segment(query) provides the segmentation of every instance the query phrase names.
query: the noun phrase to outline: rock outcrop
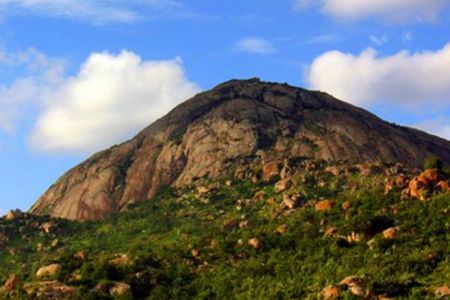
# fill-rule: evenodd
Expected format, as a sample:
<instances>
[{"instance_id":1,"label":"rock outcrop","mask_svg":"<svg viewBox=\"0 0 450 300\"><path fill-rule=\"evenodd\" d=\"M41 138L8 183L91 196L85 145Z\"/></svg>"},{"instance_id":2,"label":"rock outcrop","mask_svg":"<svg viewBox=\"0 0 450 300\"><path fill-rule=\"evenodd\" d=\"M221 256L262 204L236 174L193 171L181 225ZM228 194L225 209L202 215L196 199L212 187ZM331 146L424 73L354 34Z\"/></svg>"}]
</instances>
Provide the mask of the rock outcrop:
<instances>
[{"instance_id":1,"label":"rock outcrop","mask_svg":"<svg viewBox=\"0 0 450 300\"><path fill-rule=\"evenodd\" d=\"M256 79L242 80L234 80L220 85L212 90L200 94L178 106L165 116L155 122L129 141L96 154L64 175L40 198L29 212L36 214L43 214L77 220L103 219L111 213L123 210L131 203L150 199L161 186L171 185L180 186L191 183L204 176L216 177L230 170L243 157L259 157L264 164L273 159L301 156L334 161L348 161L353 163L382 162L399 162L409 165L417 165L430 155L440 156L445 162L450 162L450 142L417 130L388 123L368 112L338 100L325 93L309 91L284 84L266 83ZM268 178L279 170L265 170Z\"/></svg>"}]
</instances>

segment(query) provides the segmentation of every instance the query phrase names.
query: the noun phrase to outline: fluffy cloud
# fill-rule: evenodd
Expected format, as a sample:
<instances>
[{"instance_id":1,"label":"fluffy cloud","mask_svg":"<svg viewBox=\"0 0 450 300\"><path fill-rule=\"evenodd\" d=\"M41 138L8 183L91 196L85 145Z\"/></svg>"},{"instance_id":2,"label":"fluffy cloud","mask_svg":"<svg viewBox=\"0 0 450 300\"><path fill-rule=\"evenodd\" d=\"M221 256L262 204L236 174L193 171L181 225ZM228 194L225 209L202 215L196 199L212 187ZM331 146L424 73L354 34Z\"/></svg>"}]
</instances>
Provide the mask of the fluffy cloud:
<instances>
[{"instance_id":1,"label":"fluffy cloud","mask_svg":"<svg viewBox=\"0 0 450 300\"><path fill-rule=\"evenodd\" d=\"M263 54L272 53L276 51L275 47L268 41L264 39L253 37L248 37L237 42L234 46L234 50L239 52L252 53Z\"/></svg>"},{"instance_id":2,"label":"fluffy cloud","mask_svg":"<svg viewBox=\"0 0 450 300\"><path fill-rule=\"evenodd\" d=\"M45 102L44 110L38 119L31 137L31 145L41 150L51 152L55 151L70 152L91 152L121 141L133 134L167 112L174 106L199 91L198 87L186 79L180 59L165 61L144 61L134 53L124 51L117 55L106 53L93 53L82 66L78 74L74 77L64 78L54 90L46 93L44 98Z\"/></svg>"},{"instance_id":3,"label":"fluffy cloud","mask_svg":"<svg viewBox=\"0 0 450 300\"><path fill-rule=\"evenodd\" d=\"M64 69L64 60L48 58L43 54L36 50L31 48L24 51L20 51L16 53L8 53L4 51L0 51L0 73L4 81L8 81L8 74L21 73L21 77L11 79L9 83L4 83L0 85L0 130L9 134L13 133L16 128L17 123L26 107L39 102L44 94L58 84Z\"/></svg>"},{"instance_id":4,"label":"fluffy cloud","mask_svg":"<svg viewBox=\"0 0 450 300\"><path fill-rule=\"evenodd\" d=\"M450 0L373 0L369 1L365 0L322 0L314 2L309 0L296 0L296 7L303 8L314 5L318 5L324 13L340 19L348 20L366 18L383 18L394 21L416 20L421 21L433 21L439 14L450 6Z\"/></svg>"},{"instance_id":5,"label":"fluffy cloud","mask_svg":"<svg viewBox=\"0 0 450 300\"><path fill-rule=\"evenodd\" d=\"M179 2L172 0L72 0L59 1L55 0L0 0L0 11L4 14L14 14L22 15L26 13L57 17L62 17L91 22L91 23L100 24L114 22L132 22L142 18L149 14L177 13L183 8Z\"/></svg>"},{"instance_id":6,"label":"fluffy cloud","mask_svg":"<svg viewBox=\"0 0 450 300\"><path fill-rule=\"evenodd\" d=\"M391 56L380 57L374 49L368 49L357 55L334 51L327 52L314 60L307 73L307 79L312 88L326 91L339 98L357 105L388 105L399 109L404 108L413 111L425 106L429 109L437 109L450 106L450 43L443 48L434 52L428 52L410 53L403 51Z\"/></svg>"}]
</instances>

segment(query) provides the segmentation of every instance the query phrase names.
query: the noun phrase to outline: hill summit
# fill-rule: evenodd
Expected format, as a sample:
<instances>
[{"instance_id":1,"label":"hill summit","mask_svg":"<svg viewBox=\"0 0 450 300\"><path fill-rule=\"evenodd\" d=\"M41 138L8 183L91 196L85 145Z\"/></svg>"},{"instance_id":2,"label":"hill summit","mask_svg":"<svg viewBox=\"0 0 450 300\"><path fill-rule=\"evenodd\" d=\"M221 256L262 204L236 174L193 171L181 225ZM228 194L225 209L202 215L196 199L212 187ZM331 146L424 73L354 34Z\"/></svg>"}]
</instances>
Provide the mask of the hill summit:
<instances>
[{"instance_id":1,"label":"hill summit","mask_svg":"<svg viewBox=\"0 0 450 300\"><path fill-rule=\"evenodd\" d=\"M90 220L103 219L112 213L124 210L129 204L144 201L154 196L159 188L170 185L178 187L191 184L201 177L216 178L248 161L259 160L262 165L278 160L295 157L304 157L335 162L364 163L378 163L397 162L412 166L419 165L427 156L436 155L450 163L450 142L417 130L388 123L366 111L336 99L326 93L311 91L282 84L263 82L258 79L244 80L234 80L224 83L209 91L199 94L176 107L169 113L146 128L131 140L94 155L62 176L36 203L29 211L34 214L44 214L76 220Z\"/></svg>"}]
</instances>

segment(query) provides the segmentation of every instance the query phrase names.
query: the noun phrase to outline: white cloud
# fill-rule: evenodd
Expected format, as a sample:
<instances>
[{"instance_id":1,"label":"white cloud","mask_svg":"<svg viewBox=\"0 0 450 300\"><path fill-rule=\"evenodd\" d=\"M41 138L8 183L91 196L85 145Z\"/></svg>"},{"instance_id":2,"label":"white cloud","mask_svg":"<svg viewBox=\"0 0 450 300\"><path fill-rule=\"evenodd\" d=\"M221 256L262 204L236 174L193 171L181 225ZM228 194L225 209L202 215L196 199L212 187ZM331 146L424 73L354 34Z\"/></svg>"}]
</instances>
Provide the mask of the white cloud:
<instances>
[{"instance_id":1,"label":"white cloud","mask_svg":"<svg viewBox=\"0 0 450 300\"><path fill-rule=\"evenodd\" d=\"M425 21L432 21L436 19L438 15L450 6L450 0L370 0L320 0L315 3L319 6L323 12L333 17L345 20L352 20L366 18L381 18L393 21L404 21L408 20ZM310 0L296 0L295 7L305 8L312 5Z\"/></svg>"},{"instance_id":2,"label":"white cloud","mask_svg":"<svg viewBox=\"0 0 450 300\"><path fill-rule=\"evenodd\" d=\"M441 116L433 120L429 120L419 123L413 126L415 127L434 134L450 140L450 117Z\"/></svg>"},{"instance_id":3,"label":"white cloud","mask_svg":"<svg viewBox=\"0 0 450 300\"><path fill-rule=\"evenodd\" d=\"M44 110L38 119L30 140L32 146L40 150L50 152L91 152L122 141L143 128L167 112L174 106L199 91L198 87L186 79L180 59L168 61L144 61L138 56L132 52L124 51L117 55L106 53L94 53L87 59L76 76L64 79L53 91L47 92L44 98L46 102Z\"/></svg>"},{"instance_id":4,"label":"white cloud","mask_svg":"<svg viewBox=\"0 0 450 300\"><path fill-rule=\"evenodd\" d=\"M29 13L40 15L56 17L61 17L90 22L90 23L99 24L114 22L132 22L148 16L148 14L159 15L166 13L179 13L183 10L183 6L177 1L173 0L0 0L0 13L8 15L23 15Z\"/></svg>"},{"instance_id":5,"label":"white cloud","mask_svg":"<svg viewBox=\"0 0 450 300\"><path fill-rule=\"evenodd\" d=\"M0 84L0 130L11 135L15 130L18 122L27 106L38 103L46 92L51 89L58 83L64 68L64 60L49 58L35 49L30 48L24 51L20 51L12 54L5 51L0 51L0 73L4 81L10 73L19 73L23 76L17 78L13 78L10 83L6 83Z\"/></svg>"},{"instance_id":6,"label":"white cloud","mask_svg":"<svg viewBox=\"0 0 450 300\"><path fill-rule=\"evenodd\" d=\"M235 43L234 48L235 51L249 53L266 54L276 52L276 50L274 46L268 41L264 39L253 37L247 37Z\"/></svg>"},{"instance_id":7,"label":"white cloud","mask_svg":"<svg viewBox=\"0 0 450 300\"><path fill-rule=\"evenodd\" d=\"M443 48L434 52L428 52L410 53L403 51L391 56L380 57L375 50L369 48L358 55L349 54L338 51L327 52L314 60L307 73L307 79L312 88L326 91L343 100L359 105L388 105L397 109L417 110L425 106L429 109L438 109L450 106L450 43Z\"/></svg>"}]
</instances>

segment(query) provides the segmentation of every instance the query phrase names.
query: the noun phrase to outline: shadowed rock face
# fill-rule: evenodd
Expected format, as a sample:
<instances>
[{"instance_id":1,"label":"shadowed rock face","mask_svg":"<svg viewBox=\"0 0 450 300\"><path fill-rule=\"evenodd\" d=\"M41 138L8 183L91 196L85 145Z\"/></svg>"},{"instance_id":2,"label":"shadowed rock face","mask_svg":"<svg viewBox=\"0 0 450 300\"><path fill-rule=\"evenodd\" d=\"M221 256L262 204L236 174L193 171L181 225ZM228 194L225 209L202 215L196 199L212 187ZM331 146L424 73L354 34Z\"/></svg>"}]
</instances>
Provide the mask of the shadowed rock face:
<instances>
[{"instance_id":1,"label":"shadowed rock face","mask_svg":"<svg viewBox=\"0 0 450 300\"><path fill-rule=\"evenodd\" d=\"M98 153L65 174L43 195L31 209L31 213L44 214L78 220L102 219L111 213L121 211L129 203L145 200L153 196L159 187L172 184L178 186L191 183L195 178L206 176L216 177L228 170L236 159L263 153L279 158L295 156L302 156L335 161L345 160L353 163L362 162L399 162L411 165L418 165L429 155L439 155L445 162L450 162L450 142L420 131L387 123L372 114L336 99L325 93L309 91L285 85L262 82L256 79L242 81L236 80L222 84L210 91L198 95L180 105L145 129L130 141Z\"/></svg>"}]
</instances>

